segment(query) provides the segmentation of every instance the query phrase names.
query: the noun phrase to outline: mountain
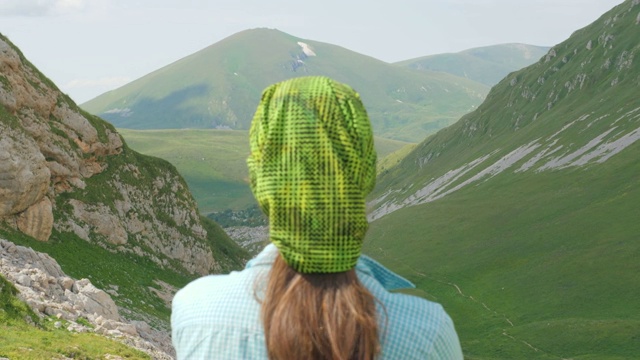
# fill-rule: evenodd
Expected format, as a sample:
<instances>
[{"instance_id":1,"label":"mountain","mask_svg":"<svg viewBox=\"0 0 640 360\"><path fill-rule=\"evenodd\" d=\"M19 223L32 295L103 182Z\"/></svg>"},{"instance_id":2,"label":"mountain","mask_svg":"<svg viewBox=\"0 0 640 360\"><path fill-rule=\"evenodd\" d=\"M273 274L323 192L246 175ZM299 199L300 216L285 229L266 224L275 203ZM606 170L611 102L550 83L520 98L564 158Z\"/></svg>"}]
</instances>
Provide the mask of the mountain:
<instances>
[{"instance_id":1,"label":"mountain","mask_svg":"<svg viewBox=\"0 0 640 360\"><path fill-rule=\"evenodd\" d=\"M375 132L379 136L410 142L421 141L424 137L453 122L482 102L488 90L487 86L467 79L440 72L418 71L393 65L334 45L298 38L276 30L266 29L254 29L238 33L117 89L104 94L81 105L88 112L101 116L120 128L144 129L215 128L248 129L263 88L273 83L297 76L312 75L325 75L350 85L359 91L371 117Z\"/></svg>"},{"instance_id":2,"label":"mountain","mask_svg":"<svg viewBox=\"0 0 640 360\"><path fill-rule=\"evenodd\" d=\"M368 204L372 223L365 244L365 251L418 284L415 294L441 302L454 319L466 356L476 359L639 359L640 305L640 241L640 140L640 24L640 1L627 0L553 48L535 64L511 74L493 87L482 106L453 125L424 140L396 166L383 170Z\"/></svg>"},{"instance_id":3,"label":"mountain","mask_svg":"<svg viewBox=\"0 0 640 360\"><path fill-rule=\"evenodd\" d=\"M450 53L433 55L411 59L395 63L396 65L403 66L418 70L443 72L466 78L490 86L495 85L512 71L519 70L534 63L548 52L549 47L538 46L513 43L515 44L503 44L470 49L456 53Z\"/></svg>"},{"instance_id":4,"label":"mountain","mask_svg":"<svg viewBox=\"0 0 640 360\"><path fill-rule=\"evenodd\" d=\"M89 278L95 286L115 291L114 300L125 318L147 320L152 326L167 328L170 309L163 299L164 293L184 285L193 278L206 274L224 272L241 267L247 256L215 223L199 214L196 204L184 180L172 165L163 160L143 155L131 150L111 124L80 109L48 79L36 69L7 38L0 35L0 237L51 255L68 275L78 279Z\"/></svg>"}]
</instances>

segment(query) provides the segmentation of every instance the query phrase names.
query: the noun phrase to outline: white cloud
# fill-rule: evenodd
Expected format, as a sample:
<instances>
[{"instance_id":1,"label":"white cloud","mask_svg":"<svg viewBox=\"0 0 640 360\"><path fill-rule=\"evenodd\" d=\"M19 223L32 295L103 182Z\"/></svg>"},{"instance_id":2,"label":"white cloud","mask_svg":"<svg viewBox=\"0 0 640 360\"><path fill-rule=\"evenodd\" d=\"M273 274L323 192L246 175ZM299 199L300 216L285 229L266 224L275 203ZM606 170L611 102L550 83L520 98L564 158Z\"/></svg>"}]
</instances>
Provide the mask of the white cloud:
<instances>
[{"instance_id":1,"label":"white cloud","mask_svg":"<svg viewBox=\"0 0 640 360\"><path fill-rule=\"evenodd\" d=\"M87 88L98 87L104 87L115 88L123 85L131 81L131 78L127 77L119 76L121 77L104 77L96 79L75 79L70 81L65 84L64 88L69 89Z\"/></svg>"},{"instance_id":2,"label":"white cloud","mask_svg":"<svg viewBox=\"0 0 640 360\"><path fill-rule=\"evenodd\" d=\"M44 0L7 0L0 3L0 15L3 16L43 16L49 14L54 3Z\"/></svg>"},{"instance_id":3,"label":"white cloud","mask_svg":"<svg viewBox=\"0 0 640 360\"><path fill-rule=\"evenodd\" d=\"M84 10L86 7L87 0L3 0L0 4L0 16L17 16L36 17L52 15L57 15Z\"/></svg>"}]
</instances>

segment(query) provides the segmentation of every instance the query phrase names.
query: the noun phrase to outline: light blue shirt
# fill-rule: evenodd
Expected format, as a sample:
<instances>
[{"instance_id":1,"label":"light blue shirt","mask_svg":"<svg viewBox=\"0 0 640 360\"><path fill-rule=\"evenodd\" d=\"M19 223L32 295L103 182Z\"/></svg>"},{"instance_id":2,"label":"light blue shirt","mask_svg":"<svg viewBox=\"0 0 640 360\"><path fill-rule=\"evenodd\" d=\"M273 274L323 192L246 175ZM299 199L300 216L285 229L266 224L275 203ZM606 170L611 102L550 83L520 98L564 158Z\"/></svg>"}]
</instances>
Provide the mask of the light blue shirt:
<instances>
[{"instance_id":1,"label":"light blue shirt","mask_svg":"<svg viewBox=\"0 0 640 360\"><path fill-rule=\"evenodd\" d=\"M173 344L176 350L178 359L268 359L260 313L260 304L256 298L257 286L264 285L277 251L274 245L268 245L257 257L248 262L244 270L226 275L212 275L203 277L192 282L178 292L173 300L171 321ZM378 359L463 359L461 347L451 319L440 305L415 296L389 292L393 290L415 287L412 283L387 269L372 259L364 255L358 260L356 271L360 280L378 301L378 314L386 315L386 321L380 320L381 347L382 351Z\"/></svg>"}]
</instances>

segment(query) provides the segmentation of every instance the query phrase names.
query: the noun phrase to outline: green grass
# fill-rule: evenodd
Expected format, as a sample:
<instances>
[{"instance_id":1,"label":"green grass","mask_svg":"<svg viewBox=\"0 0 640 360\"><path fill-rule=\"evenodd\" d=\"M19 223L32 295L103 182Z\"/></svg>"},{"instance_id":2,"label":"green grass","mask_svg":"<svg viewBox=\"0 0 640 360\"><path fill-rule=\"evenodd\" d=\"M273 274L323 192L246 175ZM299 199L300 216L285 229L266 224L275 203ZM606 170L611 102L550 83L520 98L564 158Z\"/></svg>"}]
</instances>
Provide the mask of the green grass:
<instances>
[{"instance_id":1,"label":"green grass","mask_svg":"<svg viewBox=\"0 0 640 360\"><path fill-rule=\"evenodd\" d=\"M40 325L40 321L36 314L30 309L28 305L21 301L17 297L18 291L13 284L8 281L0 274L0 323L6 324L11 323L26 323L27 319L35 326Z\"/></svg>"},{"instance_id":2,"label":"green grass","mask_svg":"<svg viewBox=\"0 0 640 360\"><path fill-rule=\"evenodd\" d=\"M438 201L397 211L373 223L365 245L365 251L411 279L426 297L442 303L454 319L466 354L473 358L567 358L634 358L640 355L640 313L632 311L639 305L637 295L640 290L640 244L636 241L640 228L637 218L637 205L640 201L640 169L638 161L605 164L619 170L618 176L605 178L595 169L512 177L505 175L472 189L462 190ZM456 284L466 296L461 296L452 284ZM524 342L538 348L539 352L532 351ZM504 332L518 340L510 339Z\"/></svg>"},{"instance_id":3,"label":"green grass","mask_svg":"<svg viewBox=\"0 0 640 360\"><path fill-rule=\"evenodd\" d=\"M401 148L394 151L379 159L377 163L377 173L379 174L395 166L414 149L417 144L412 144L410 143L405 145Z\"/></svg>"},{"instance_id":4,"label":"green grass","mask_svg":"<svg viewBox=\"0 0 640 360\"><path fill-rule=\"evenodd\" d=\"M249 155L248 132L244 131L200 129L168 130L141 130L117 129L133 149L142 153L165 159L175 166L187 182L192 193L196 199L201 212L206 213L228 209L238 210L246 208L253 204L253 199L247 181L246 159Z\"/></svg>"},{"instance_id":5,"label":"green grass","mask_svg":"<svg viewBox=\"0 0 640 360\"><path fill-rule=\"evenodd\" d=\"M64 329L55 329L52 325L48 325L46 329L36 329L29 325L8 325L0 322L0 357L29 360L69 358L78 359L104 359L108 355L126 359L151 359L151 357L143 352L129 347L116 341L92 333L71 333Z\"/></svg>"}]
</instances>

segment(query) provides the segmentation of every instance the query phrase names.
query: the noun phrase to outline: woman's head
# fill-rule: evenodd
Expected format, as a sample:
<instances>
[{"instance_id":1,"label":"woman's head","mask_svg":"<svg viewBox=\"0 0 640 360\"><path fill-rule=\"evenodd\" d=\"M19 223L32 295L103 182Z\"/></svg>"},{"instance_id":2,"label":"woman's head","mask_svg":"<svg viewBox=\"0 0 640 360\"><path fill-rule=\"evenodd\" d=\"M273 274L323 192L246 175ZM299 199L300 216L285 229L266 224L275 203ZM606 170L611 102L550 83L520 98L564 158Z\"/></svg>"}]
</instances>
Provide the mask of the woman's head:
<instances>
[{"instance_id":1,"label":"woman's head","mask_svg":"<svg viewBox=\"0 0 640 360\"><path fill-rule=\"evenodd\" d=\"M248 160L252 192L269 218L270 238L280 252L271 270L262 301L262 319L265 332L265 340L270 359L372 359L380 350L376 317L375 299L359 281L354 270L367 227L364 198L374 186L376 157L369 119L357 93L349 87L325 77L302 77L275 84L265 90L253 120L250 132L251 154Z\"/></svg>"},{"instance_id":2,"label":"woman's head","mask_svg":"<svg viewBox=\"0 0 640 360\"><path fill-rule=\"evenodd\" d=\"M324 77L301 77L274 84L265 90L253 120L250 132L251 155L248 160L252 190L262 208L269 217L271 241L278 247L287 264L302 273L329 273L342 272L354 267L361 250L361 246L367 227L364 198L374 186L376 156L373 146L373 136L368 116L357 93L348 86Z\"/></svg>"}]
</instances>

